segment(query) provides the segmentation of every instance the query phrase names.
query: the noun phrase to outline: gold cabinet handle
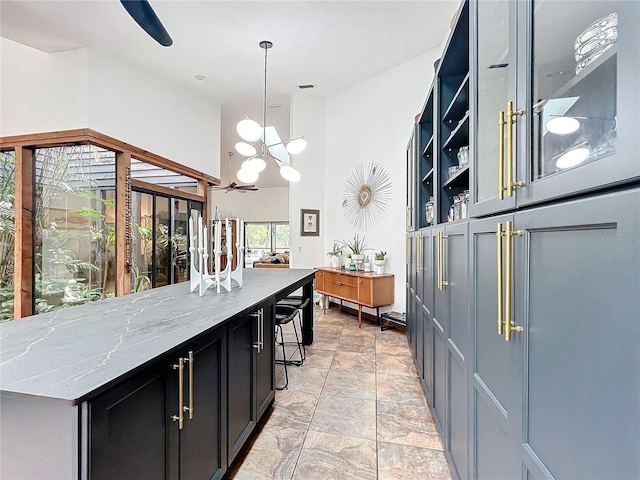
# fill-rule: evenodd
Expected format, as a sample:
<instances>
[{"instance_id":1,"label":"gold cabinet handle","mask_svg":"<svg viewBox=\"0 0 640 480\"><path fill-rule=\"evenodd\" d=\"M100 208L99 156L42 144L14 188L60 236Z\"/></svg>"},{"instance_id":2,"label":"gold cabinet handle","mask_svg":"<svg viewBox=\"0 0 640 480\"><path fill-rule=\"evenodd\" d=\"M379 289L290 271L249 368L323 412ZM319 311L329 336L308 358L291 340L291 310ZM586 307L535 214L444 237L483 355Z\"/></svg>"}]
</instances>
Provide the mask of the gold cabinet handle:
<instances>
[{"instance_id":1,"label":"gold cabinet handle","mask_svg":"<svg viewBox=\"0 0 640 480\"><path fill-rule=\"evenodd\" d=\"M184 411L189 412L189 419L193 419L193 406L194 402L193 387L194 382L193 375L193 371L194 367L193 366L194 358L193 351L189 351L188 358L184 359L185 361L189 363L189 406L184 406L183 409Z\"/></svg>"},{"instance_id":2,"label":"gold cabinet handle","mask_svg":"<svg viewBox=\"0 0 640 480\"><path fill-rule=\"evenodd\" d=\"M257 349L257 351L258 355L261 351L260 330L260 311L258 311L251 314L251 317L256 318L256 324L257 340L253 345L253 347Z\"/></svg>"},{"instance_id":3,"label":"gold cabinet handle","mask_svg":"<svg viewBox=\"0 0 640 480\"><path fill-rule=\"evenodd\" d=\"M509 101L507 104L507 119L506 117L507 135L507 194L509 197L513 197L513 191L514 187L521 187L525 185L523 181L514 182L513 177L513 124L516 116L522 116L525 112L522 110L513 111L513 102Z\"/></svg>"},{"instance_id":4,"label":"gold cabinet handle","mask_svg":"<svg viewBox=\"0 0 640 480\"><path fill-rule=\"evenodd\" d=\"M503 312L503 281L502 242L503 232L501 223L497 223L496 237L497 243L497 298L498 302L497 317L497 327L498 335L502 336L504 323Z\"/></svg>"},{"instance_id":5,"label":"gold cabinet handle","mask_svg":"<svg viewBox=\"0 0 640 480\"><path fill-rule=\"evenodd\" d=\"M504 181L504 138L505 116L504 111L500 111L499 114L499 156L498 179L498 199L503 201L505 188Z\"/></svg>"},{"instance_id":6,"label":"gold cabinet handle","mask_svg":"<svg viewBox=\"0 0 640 480\"><path fill-rule=\"evenodd\" d=\"M178 415L173 415L171 419L178 422L179 429L182 429L184 424L183 395L183 384L184 362L184 358L179 358L178 363L173 365L173 369L178 371Z\"/></svg>"},{"instance_id":7,"label":"gold cabinet handle","mask_svg":"<svg viewBox=\"0 0 640 480\"><path fill-rule=\"evenodd\" d=\"M260 313L260 353L264 348L264 308L261 308Z\"/></svg>"},{"instance_id":8,"label":"gold cabinet handle","mask_svg":"<svg viewBox=\"0 0 640 480\"><path fill-rule=\"evenodd\" d=\"M416 273L419 273L420 269L419 267L420 261L420 244L419 235L417 235L415 236L416 242Z\"/></svg>"},{"instance_id":9,"label":"gold cabinet handle","mask_svg":"<svg viewBox=\"0 0 640 480\"><path fill-rule=\"evenodd\" d=\"M512 297L512 290L513 248L512 240L514 236L522 236L523 231L513 231L513 225L511 221L507 221L506 224L505 235L507 243L506 244L506 270L505 275L506 279L505 302L505 312L504 333L506 341L511 341L512 336L512 332L522 332L523 328L520 326L516 326L511 317Z\"/></svg>"},{"instance_id":10,"label":"gold cabinet handle","mask_svg":"<svg viewBox=\"0 0 640 480\"><path fill-rule=\"evenodd\" d=\"M441 260L440 243L440 239L441 233L439 230L437 233L437 237L436 241L437 245L437 259L436 263L437 263L436 267L437 271L437 288L441 290L441 271L440 266Z\"/></svg>"},{"instance_id":11,"label":"gold cabinet handle","mask_svg":"<svg viewBox=\"0 0 640 480\"><path fill-rule=\"evenodd\" d=\"M441 231L438 234L438 270L439 276L438 287L440 290L444 290L444 287L448 285L448 283L444 278L444 256L443 252L444 248L444 239L449 237L443 234L445 233Z\"/></svg>"}]
</instances>

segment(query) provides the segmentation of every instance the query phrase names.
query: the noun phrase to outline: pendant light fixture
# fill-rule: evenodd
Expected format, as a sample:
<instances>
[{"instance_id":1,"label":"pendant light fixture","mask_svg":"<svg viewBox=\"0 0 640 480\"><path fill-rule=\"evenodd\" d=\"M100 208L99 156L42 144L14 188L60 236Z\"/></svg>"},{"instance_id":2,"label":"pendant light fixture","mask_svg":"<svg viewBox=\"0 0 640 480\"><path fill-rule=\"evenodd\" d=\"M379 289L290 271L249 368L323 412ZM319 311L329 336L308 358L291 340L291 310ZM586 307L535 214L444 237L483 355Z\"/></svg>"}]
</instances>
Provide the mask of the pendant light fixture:
<instances>
[{"instance_id":1,"label":"pendant light fixture","mask_svg":"<svg viewBox=\"0 0 640 480\"><path fill-rule=\"evenodd\" d=\"M248 157L242 164L236 176L242 181L255 182L260 174L266 167L266 159L270 158L276 162L280 169L281 176L290 182L298 182L301 177L300 172L290 165L290 155L303 151L308 144L301 136L287 141L281 141L274 127L267 127L267 51L274 45L269 41L262 41L258 44L264 51L264 84L263 107L263 122L262 126L253 120L246 118L237 123L237 132L244 141L236 143L235 148L242 155Z\"/></svg>"}]
</instances>

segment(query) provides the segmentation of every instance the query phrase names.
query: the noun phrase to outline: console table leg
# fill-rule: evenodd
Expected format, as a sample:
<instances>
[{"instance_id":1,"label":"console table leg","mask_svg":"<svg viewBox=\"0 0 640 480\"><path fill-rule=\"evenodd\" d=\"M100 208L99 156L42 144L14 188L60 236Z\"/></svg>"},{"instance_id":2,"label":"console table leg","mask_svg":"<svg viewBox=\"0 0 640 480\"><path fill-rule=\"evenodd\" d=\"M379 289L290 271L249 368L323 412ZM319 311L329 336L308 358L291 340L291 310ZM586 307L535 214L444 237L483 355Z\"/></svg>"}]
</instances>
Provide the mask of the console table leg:
<instances>
[{"instance_id":1,"label":"console table leg","mask_svg":"<svg viewBox=\"0 0 640 480\"><path fill-rule=\"evenodd\" d=\"M358 327L361 328L362 310L362 305L358 305Z\"/></svg>"}]
</instances>

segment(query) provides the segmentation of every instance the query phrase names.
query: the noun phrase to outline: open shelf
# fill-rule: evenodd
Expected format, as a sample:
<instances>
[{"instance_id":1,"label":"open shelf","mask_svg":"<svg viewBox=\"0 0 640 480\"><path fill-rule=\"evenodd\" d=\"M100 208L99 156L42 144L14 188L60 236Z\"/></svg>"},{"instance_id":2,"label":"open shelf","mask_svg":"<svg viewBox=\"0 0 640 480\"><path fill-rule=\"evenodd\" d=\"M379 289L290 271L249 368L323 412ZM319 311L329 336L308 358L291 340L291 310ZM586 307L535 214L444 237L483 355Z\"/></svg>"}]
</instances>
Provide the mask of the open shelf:
<instances>
[{"instance_id":1,"label":"open shelf","mask_svg":"<svg viewBox=\"0 0 640 480\"><path fill-rule=\"evenodd\" d=\"M422 182L423 184L428 183L428 182L431 178L431 182L432 180L434 170L435 169L431 168L422 179Z\"/></svg>"},{"instance_id":2,"label":"open shelf","mask_svg":"<svg viewBox=\"0 0 640 480\"><path fill-rule=\"evenodd\" d=\"M467 112L443 144L442 149L453 149L458 148L462 146L468 145L469 133L469 113Z\"/></svg>"},{"instance_id":3,"label":"open shelf","mask_svg":"<svg viewBox=\"0 0 640 480\"><path fill-rule=\"evenodd\" d=\"M457 174L454 175L445 182L444 181L443 187L449 187L463 183L468 186L468 180L469 166L467 165L455 173ZM466 176L466 182L464 181Z\"/></svg>"},{"instance_id":4,"label":"open shelf","mask_svg":"<svg viewBox=\"0 0 640 480\"><path fill-rule=\"evenodd\" d=\"M460 120L469 108L469 73L467 73L458 89L454 95L443 117L444 122Z\"/></svg>"},{"instance_id":5,"label":"open shelf","mask_svg":"<svg viewBox=\"0 0 640 480\"><path fill-rule=\"evenodd\" d=\"M429 156L432 154L433 150L433 145L434 137L435 136L431 135L422 153L423 157Z\"/></svg>"}]
</instances>

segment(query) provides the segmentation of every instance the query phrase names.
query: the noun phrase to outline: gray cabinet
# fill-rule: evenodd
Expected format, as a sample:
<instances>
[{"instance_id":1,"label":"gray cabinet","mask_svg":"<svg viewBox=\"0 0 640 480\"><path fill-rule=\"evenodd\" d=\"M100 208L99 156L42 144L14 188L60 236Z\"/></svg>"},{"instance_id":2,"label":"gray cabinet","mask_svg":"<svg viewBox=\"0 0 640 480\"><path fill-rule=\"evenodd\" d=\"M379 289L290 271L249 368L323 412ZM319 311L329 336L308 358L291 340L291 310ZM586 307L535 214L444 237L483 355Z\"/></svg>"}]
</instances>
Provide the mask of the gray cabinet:
<instances>
[{"instance_id":1,"label":"gray cabinet","mask_svg":"<svg viewBox=\"0 0 640 480\"><path fill-rule=\"evenodd\" d=\"M477 466L471 478L519 478L524 474L524 478L640 478L640 461L637 454L640 449L640 325L638 321L638 304L640 256L640 190L629 190L472 222L470 235L473 291L471 297L473 352L471 366L471 403L474 407L471 437L472 462Z\"/></svg>"},{"instance_id":2,"label":"gray cabinet","mask_svg":"<svg viewBox=\"0 0 640 480\"><path fill-rule=\"evenodd\" d=\"M500 0L490 2L474 1L472 5L472 89L481 93L474 97L472 117L472 167L471 216L480 216L630 182L640 177L640 163L636 159L639 148L640 98L636 83L639 74L640 36L637 26L640 21L640 3L624 1L583 2L578 9L571 2L557 1L518 2Z\"/></svg>"}]
</instances>

